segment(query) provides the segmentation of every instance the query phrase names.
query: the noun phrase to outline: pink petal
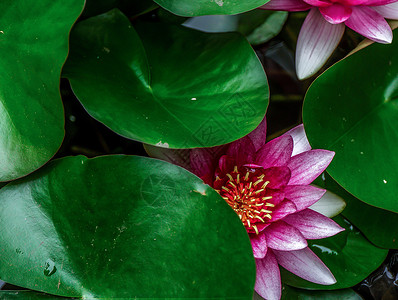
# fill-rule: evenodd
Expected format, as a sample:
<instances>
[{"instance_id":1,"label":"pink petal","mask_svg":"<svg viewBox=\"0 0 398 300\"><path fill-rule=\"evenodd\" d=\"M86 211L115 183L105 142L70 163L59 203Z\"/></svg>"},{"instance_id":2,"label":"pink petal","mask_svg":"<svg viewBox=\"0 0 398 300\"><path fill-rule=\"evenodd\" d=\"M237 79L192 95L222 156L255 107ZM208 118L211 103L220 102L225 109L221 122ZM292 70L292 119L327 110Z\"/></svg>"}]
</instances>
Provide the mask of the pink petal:
<instances>
[{"instance_id":1,"label":"pink petal","mask_svg":"<svg viewBox=\"0 0 398 300\"><path fill-rule=\"evenodd\" d=\"M264 118L261 122L257 127L257 128L247 135L251 140L254 146L256 151L257 151L265 144L266 140L266 119L264 116Z\"/></svg>"},{"instance_id":2,"label":"pink petal","mask_svg":"<svg viewBox=\"0 0 398 300\"><path fill-rule=\"evenodd\" d=\"M362 6L357 6L352 8L352 15L345 23L348 27L362 35L374 41L381 43L391 43L393 38L392 31L390 27L384 18L378 13L374 10L368 7Z\"/></svg>"},{"instance_id":3,"label":"pink petal","mask_svg":"<svg viewBox=\"0 0 398 300\"><path fill-rule=\"evenodd\" d=\"M289 200L283 200L276 208L272 213L271 215L272 217L271 222L274 222L282 219L288 215L289 215L297 211L297 209L293 202Z\"/></svg>"},{"instance_id":4,"label":"pink petal","mask_svg":"<svg viewBox=\"0 0 398 300\"><path fill-rule=\"evenodd\" d=\"M272 249L286 251L303 249L308 245L306 240L299 230L292 226L282 221L274 222L263 231L264 233L267 244L268 247Z\"/></svg>"},{"instance_id":5,"label":"pink petal","mask_svg":"<svg viewBox=\"0 0 398 300\"><path fill-rule=\"evenodd\" d=\"M279 264L283 267L289 271L302 278L315 283L326 285L330 285L336 283L336 281L333 275L325 264L307 247L301 250L289 251L282 251L274 250L273 252L275 255Z\"/></svg>"},{"instance_id":6,"label":"pink petal","mask_svg":"<svg viewBox=\"0 0 398 300\"><path fill-rule=\"evenodd\" d=\"M267 252L267 245L264 233L262 232L261 231L258 235L256 234L250 234L250 240L252 245L254 257L258 259L264 258Z\"/></svg>"},{"instance_id":7,"label":"pink petal","mask_svg":"<svg viewBox=\"0 0 398 300\"><path fill-rule=\"evenodd\" d=\"M255 290L259 295L265 299L270 300L279 300L281 296L281 281L279 267L276 259L274 255L270 249L266 256L262 259L256 259L256 268L257 270L256 275Z\"/></svg>"},{"instance_id":8,"label":"pink petal","mask_svg":"<svg viewBox=\"0 0 398 300\"><path fill-rule=\"evenodd\" d=\"M311 150L297 155L291 158L291 159L287 166L291 169L291 177L288 185L305 185L310 183L314 180L325 170L332 160L335 154L334 152L320 149L321 150Z\"/></svg>"},{"instance_id":9,"label":"pink petal","mask_svg":"<svg viewBox=\"0 0 398 300\"><path fill-rule=\"evenodd\" d=\"M368 6L377 6L390 4L395 2L398 0L356 0L361 2L361 5ZM354 0L350 0L354 2L356 1Z\"/></svg>"},{"instance_id":10,"label":"pink petal","mask_svg":"<svg viewBox=\"0 0 398 300\"><path fill-rule=\"evenodd\" d=\"M296 155L303 152L311 150L311 147L309 143L305 133L303 124L300 124L292 129L283 134L286 135L290 135L293 139L294 144L293 149L292 156Z\"/></svg>"},{"instance_id":11,"label":"pink petal","mask_svg":"<svg viewBox=\"0 0 398 300\"><path fill-rule=\"evenodd\" d=\"M283 166L281 167L272 167L264 170L263 174L265 175L264 180L270 181L270 182L267 186L267 188L274 189L278 189L282 187L286 186L290 179L291 173L290 168Z\"/></svg>"},{"instance_id":12,"label":"pink petal","mask_svg":"<svg viewBox=\"0 0 398 300\"><path fill-rule=\"evenodd\" d=\"M389 19L398 20L398 2L397 2L386 5L380 6L375 6L371 8L374 10L385 18Z\"/></svg>"},{"instance_id":13,"label":"pink petal","mask_svg":"<svg viewBox=\"0 0 398 300\"><path fill-rule=\"evenodd\" d=\"M298 79L304 79L309 77L316 73L325 63L337 46L343 35L345 27L344 24L331 24L325 20L317 8L312 8L306 18L301 28L297 42L296 55L296 68Z\"/></svg>"},{"instance_id":14,"label":"pink petal","mask_svg":"<svg viewBox=\"0 0 398 300\"><path fill-rule=\"evenodd\" d=\"M293 138L289 135L284 135L272 140L264 145L256 154L255 163L264 167L265 168L269 168L275 166L277 167L286 165L290 158L293 150Z\"/></svg>"},{"instance_id":15,"label":"pink petal","mask_svg":"<svg viewBox=\"0 0 398 300\"><path fill-rule=\"evenodd\" d=\"M333 24L339 24L346 21L350 16L352 12L352 11L351 7L345 6L338 3L336 3L330 6L326 7L324 7L319 9L324 18L330 23Z\"/></svg>"},{"instance_id":16,"label":"pink petal","mask_svg":"<svg viewBox=\"0 0 398 300\"><path fill-rule=\"evenodd\" d=\"M246 136L230 144L227 150L227 155L235 159L237 166L241 166L245 164L252 163L254 159L254 155L256 151L252 141L248 136Z\"/></svg>"},{"instance_id":17,"label":"pink petal","mask_svg":"<svg viewBox=\"0 0 398 300\"><path fill-rule=\"evenodd\" d=\"M174 164L182 167L190 171L192 171L191 165L190 162L190 155L191 149L171 149L153 146L151 145L144 144L145 151L147 152L150 157L157 158Z\"/></svg>"},{"instance_id":18,"label":"pink petal","mask_svg":"<svg viewBox=\"0 0 398 300\"><path fill-rule=\"evenodd\" d=\"M311 6L322 7L330 6L332 3L331 1L325 0L302 0L305 2L311 5Z\"/></svg>"},{"instance_id":19,"label":"pink petal","mask_svg":"<svg viewBox=\"0 0 398 300\"><path fill-rule=\"evenodd\" d=\"M261 8L259 9L272 10L293 11L303 11L307 10L311 8L311 6L301 0L272 0L262 6L258 8Z\"/></svg>"},{"instance_id":20,"label":"pink petal","mask_svg":"<svg viewBox=\"0 0 398 300\"><path fill-rule=\"evenodd\" d=\"M332 236L345 230L332 220L316 212L309 209L305 209L305 210L289 215L284 218L284 221L298 229L306 239L320 239Z\"/></svg>"},{"instance_id":21,"label":"pink petal","mask_svg":"<svg viewBox=\"0 0 398 300\"><path fill-rule=\"evenodd\" d=\"M300 211L307 208L317 202L325 194L326 190L315 187L314 186L306 185L301 186L297 185L287 185L284 190L286 199L290 200L296 205L297 211Z\"/></svg>"}]
</instances>

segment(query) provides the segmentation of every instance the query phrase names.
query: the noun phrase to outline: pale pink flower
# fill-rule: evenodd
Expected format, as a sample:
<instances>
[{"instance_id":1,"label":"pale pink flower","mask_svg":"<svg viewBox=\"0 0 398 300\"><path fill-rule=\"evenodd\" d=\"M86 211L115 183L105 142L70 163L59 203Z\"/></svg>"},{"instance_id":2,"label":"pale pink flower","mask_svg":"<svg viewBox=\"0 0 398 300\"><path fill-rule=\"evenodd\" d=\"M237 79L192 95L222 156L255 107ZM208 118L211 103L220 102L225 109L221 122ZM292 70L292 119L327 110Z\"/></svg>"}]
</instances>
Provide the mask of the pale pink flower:
<instances>
[{"instance_id":1,"label":"pale pink flower","mask_svg":"<svg viewBox=\"0 0 398 300\"><path fill-rule=\"evenodd\" d=\"M272 0L260 8L269 10L300 11L310 10L301 28L297 43L296 54L296 68L298 79L304 79L309 77L316 73L325 63L337 46L343 35L345 29L345 25L362 35L374 41L381 43L392 43L392 31L385 19L398 19L398 0Z\"/></svg>"},{"instance_id":2,"label":"pale pink flower","mask_svg":"<svg viewBox=\"0 0 398 300\"><path fill-rule=\"evenodd\" d=\"M337 234L344 229L327 217L308 208L319 200L324 194L325 190L309 185L316 178L325 170L334 156L334 152L323 150L311 150L302 125L296 127L279 137L266 143L266 124L265 120L249 135L227 145L209 148L186 150L178 150L150 148L150 154L184 166L200 177L218 192L238 215L246 229L251 241L257 269L255 291L267 300L279 299L281 295L281 279L278 265L307 280L326 285L334 284L336 280L324 263L308 248L307 239L321 239ZM189 156L188 162L180 158Z\"/></svg>"}]
</instances>

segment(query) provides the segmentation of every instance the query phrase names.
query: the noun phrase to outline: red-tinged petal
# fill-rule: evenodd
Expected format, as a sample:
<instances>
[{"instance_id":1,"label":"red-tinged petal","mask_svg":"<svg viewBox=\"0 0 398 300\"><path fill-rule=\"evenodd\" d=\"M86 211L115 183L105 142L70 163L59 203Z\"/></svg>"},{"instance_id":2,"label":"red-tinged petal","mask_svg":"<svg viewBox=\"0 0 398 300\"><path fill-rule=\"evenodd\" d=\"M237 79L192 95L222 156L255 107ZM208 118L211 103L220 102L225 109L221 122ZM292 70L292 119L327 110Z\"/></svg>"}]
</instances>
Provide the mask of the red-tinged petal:
<instances>
[{"instance_id":1,"label":"red-tinged petal","mask_svg":"<svg viewBox=\"0 0 398 300\"><path fill-rule=\"evenodd\" d=\"M271 10L292 11L304 11L310 9L311 7L310 5L301 0L272 0L260 7L259 6L260 9Z\"/></svg>"},{"instance_id":2,"label":"red-tinged petal","mask_svg":"<svg viewBox=\"0 0 398 300\"><path fill-rule=\"evenodd\" d=\"M393 37L391 28L383 17L383 16L371 8L363 6L357 6L352 8L352 15L345 23L348 27L362 35L374 41L381 43L391 43Z\"/></svg>"},{"instance_id":3,"label":"red-tinged petal","mask_svg":"<svg viewBox=\"0 0 398 300\"><path fill-rule=\"evenodd\" d=\"M296 206L295 205L292 201L288 200L285 200L281 202L272 213L271 215L272 217L271 222L275 222L284 218L288 215L289 215L296 212L297 210Z\"/></svg>"},{"instance_id":4,"label":"red-tinged petal","mask_svg":"<svg viewBox=\"0 0 398 300\"><path fill-rule=\"evenodd\" d=\"M265 196L267 197L272 196L271 200L269 200L271 203L277 206L278 205L285 199L285 194L283 190L278 190L267 188Z\"/></svg>"},{"instance_id":5,"label":"red-tinged petal","mask_svg":"<svg viewBox=\"0 0 398 300\"><path fill-rule=\"evenodd\" d=\"M293 149L292 156L299 154L303 152L311 150L311 147L305 133L303 124L301 124L283 134L286 135L290 135L293 139L294 145Z\"/></svg>"},{"instance_id":6,"label":"red-tinged petal","mask_svg":"<svg viewBox=\"0 0 398 300\"><path fill-rule=\"evenodd\" d=\"M398 20L398 2L397 2L386 5L380 6L375 6L371 8L374 10L385 18L389 19Z\"/></svg>"},{"instance_id":7,"label":"red-tinged petal","mask_svg":"<svg viewBox=\"0 0 398 300\"><path fill-rule=\"evenodd\" d=\"M245 164L252 163L254 159L254 156L256 151L252 141L248 136L246 136L230 144L227 150L226 154L231 157L235 159L237 166L241 166Z\"/></svg>"},{"instance_id":8,"label":"red-tinged petal","mask_svg":"<svg viewBox=\"0 0 398 300\"><path fill-rule=\"evenodd\" d=\"M235 165L236 165L236 161L232 157L225 155L224 155L220 157L218 164L218 169L217 169L215 174L220 176L220 174L224 175L229 172L233 170Z\"/></svg>"},{"instance_id":9,"label":"red-tinged petal","mask_svg":"<svg viewBox=\"0 0 398 300\"><path fill-rule=\"evenodd\" d=\"M344 24L331 24L325 20L317 8L312 8L306 18L300 31L297 43L296 54L296 68L298 79L306 79L313 75L322 67L333 52L342 38L345 28Z\"/></svg>"},{"instance_id":10,"label":"red-tinged petal","mask_svg":"<svg viewBox=\"0 0 398 300\"><path fill-rule=\"evenodd\" d=\"M192 172L196 175L202 178L207 177L212 178L213 175L216 167L217 167L217 162L211 153L208 149L192 149L190 153L190 163L192 168ZM205 180L205 181L208 185L210 183Z\"/></svg>"},{"instance_id":11,"label":"red-tinged petal","mask_svg":"<svg viewBox=\"0 0 398 300\"><path fill-rule=\"evenodd\" d=\"M312 186L308 185L287 185L284 190L286 199L291 200L296 206L298 212L305 209L317 202L325 194L326 190Z\"/></svg>"},{"instance_id":12,"label":"red-tinged petal","mask_svg":"<svg viewBox=\"0 0 398 300\"><path fill-rule=\"evenodd\" d=\"M256 275L255 290L259 295L265 299L270 300L279 300L281 296L281 281L279 267L276 259L272 251L269 250L266 256L262 259L256 259Z\"/></svg>"},{"instance_id":13,"label":"red-tinged petal","mask_svg":"<svg viewBox=\"0 0 398 300\"><path fill-rule=\"evenodd\" d=\"M293 149L293 138L289 135L283 135L270 141L263 146L256 154L255 163L265 168L284 166L290 159Z\"/></svg>"},{"instance_id":14,"label":"red-tinged petal","mask_svg":"<svg viewBox=\"0 0 398 300\"><path fill-rule=\"evenodd\" d=\"M277 250L273 251L276 257L279 264L283 267L289 271L302 278L315 283L326 285L330 285L336 283L336 280L333 275L324 263L307 247L301 250L289 251L279 251Z\"/></svg>"},{"instance_id":15,"label":"red-tinged petal","mask_svg":"<svg viewBox=\"0 0 398 300\"><path fill-rule=\"evenodd\" d=\"M303 249L308 245L306 240L299 230L283 221L279 221L274 223L267 227L264 231L265 238L267 243L267 246L272 249L277 250L287 251Z\"/></svg>"},{"instance_id":16,"label":"red-tinged petal","mask_svg":"<svg viewBox=\"0 0 398 300\"><path fill-rule=\"evenodd\" d=\"M267 245L264 233L260 232L257 236L257 234L250 234L250 240L252 245L254 257L257 259L259 259L264 258L267 252Z\"/></svg>"},{"instance_id":17,"label":"red-tinged petal","mask_svg":"<svg viewBox=\"0 0 398 300\"><path fill-rule=\"evenodd\" d=\"M323 7L319 9L324 18L330 23L333 24L339 24L345 22L351 15L352 11L351 7L342 5L338 3L336 3L332 5L327 7Z\"/></svg>"},{"instance_id":18,"label":"red-tinged petal","mask_svg":"<svg viewBox=\"0 0 398 300\"><path fill-rule=\"evenodd\" d=\"M192 171L190 160L190 155L191 149L171 149L153 146L151 145L144 144L145 151L147 152L150 157L157 158L174 164L182 167L190 171Z\"/></svg>"},{"instance_id":19,"label":"red-tinged petal","mask_svg":"<svg viewBox=\"0 0 398 300\"><path fill-rule=\"evenodd\" d=\"M286 186L289 181L291 176L291 169L285 166L281 166L283 167L273 167L266 169L265 169L263 174L265 175L264 180L270 181L267 187L273 189L278 189L283 187Z\"/></svg>"},{"instance_id":20,"label":"red-tinged petal","mask_svg":"<svg viewBox=\"0 0 398 300\"><path fill-rule=\"evenodd\" d=\"M321 7L326 7L332 5L333 2L332 1L324 0L303 0L303 1L312 6Z\"/></svg>"},{"instance_id":21,"label":"red-tinged petal","mask_svg":"<svg viewBox=\"0 0 398 300\"><path fill-rule=\"evenodd\" d=\"M291 177L288 185L305 185L309 184L314 180L325 170L332 160L335 154L334 152L320 149L321 150L311 150L297 155L291 158L291 159L287 166L291 169Z\"/></svg>"},{"instance_id":22,"label":"red-tinged petal","mask_svg":"<svg viewBox=\"0 0 398 300\"><path fill-rule=\"evenodd\" d=\"M261 123L256 127L257 128L247 135L251 140L254 146L256 151L257 151L265 144L266 140L266 128L267 130L266 123L266 119L265 116Z\"/></svg>"},{"instance_id":23,"label":"red-tinged petal","mask_svg":"<svg viewBox=\"0 0 398 300\"><path fill-rule=\"evenodd\" d=\"M289 215L284 218L284 221L298 229L306 239L320 239L329 237L334 235L345 230L332 220L316 212L309 209L305 209L305 210Z\"/></svg>"}]
</instances>

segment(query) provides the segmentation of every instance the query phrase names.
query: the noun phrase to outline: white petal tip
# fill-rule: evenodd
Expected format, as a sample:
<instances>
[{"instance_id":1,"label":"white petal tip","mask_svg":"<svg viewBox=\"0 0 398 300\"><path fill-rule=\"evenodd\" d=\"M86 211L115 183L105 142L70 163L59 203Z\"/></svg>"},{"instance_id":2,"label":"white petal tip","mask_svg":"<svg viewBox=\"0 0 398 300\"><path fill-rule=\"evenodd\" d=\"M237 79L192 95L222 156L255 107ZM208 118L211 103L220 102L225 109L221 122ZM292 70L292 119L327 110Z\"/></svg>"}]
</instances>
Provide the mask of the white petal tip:
<instances>
[{"instance_id":1,"label":"white petal tip","mask_svg":"<svg viewBox=\"0 0 398 300\"><path fill-rule=\"evenodd\" d=\"M344 200L339 196L329 191L325 191L327 192L324 194L320 200L319 200L314 204L309 207L309 209L313 210L327 217L331 218L338 215L339 214L343 211L346 206L346 204Z\"/></svg>"}]
</instances>

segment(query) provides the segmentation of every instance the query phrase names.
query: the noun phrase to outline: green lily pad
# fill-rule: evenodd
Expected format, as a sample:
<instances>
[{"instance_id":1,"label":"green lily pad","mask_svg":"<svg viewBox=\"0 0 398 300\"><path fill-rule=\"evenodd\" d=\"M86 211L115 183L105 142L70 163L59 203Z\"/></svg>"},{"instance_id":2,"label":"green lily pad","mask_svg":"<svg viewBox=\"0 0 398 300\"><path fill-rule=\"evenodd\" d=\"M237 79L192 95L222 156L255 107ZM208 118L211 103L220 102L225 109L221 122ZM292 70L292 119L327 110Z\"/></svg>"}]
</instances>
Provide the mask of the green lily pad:
<instances>
[{"instance_id":1,"label":"green lily pad","mask_svg":"<svg viewBox=\"0 0 398 300\"><path fill-rule=\"evenodd\" d=\"M397 174L398 158L396 151L398 147L398 55L398 34L395 30L393 43L389 46L375 43L337 63L317 78L308 91L305 99L303 117L307 135L313 148L323 148L337 152L328 170L331 176L345 189L359 199L371 205L398 213L397 195L398 191L398 178Z\"/></svg>"},{"instance_id":2,"label":"green lily pad","mask_svg":"<svg viewBox=\"0 0 398 300\"><path fill-rule=\"evenodd\" d=\"M52 295L30 291L0 291L0 300L12 300L16 299L17 300L21 299L26 300L62 300L66 298L61 297L55 297Z\"/></svg>"},{"instance_id":3,"label":"green lily pad","mask_svg":"<svg viewBox=\"0 0 398 300\"><path fill-rule=\"evenodd\" d=\"M5 0L0 2L0 38L1 48L0 67L2 71L0 77L1 84L0 91L0 181L6 181L21 177L33 171L43 165L56 153L62 142L64 134L64 121L63 108L59 88L61 69L68 52L68 38L70 29L82 10L84 4L83 0L62 1L58 0Z\"/></svg>"},{"instance_id":4,"label":"green lily pad","mask_svg":"<svg viewBox=\"0 0 398 300\"><path fill-rule=\"evenodd\" d=\"M316 290L314 291L301 289L290 287L285 285L283 288L281 300L362 300L362 297L360 296L351 289L346 289L330 291L322 291Z\"/></svg>"},{"instance_id":5,"label":"green lily pad","mask_svg":"<svg viewBox=\"0 0 398 300\"><path fill-rule=\"evenodd\" d=\"M257 8L263 5L270 0L248 0L244 1L236 0L194 0L196 1L188 0L153 0L159 5L177 15L185 16L190 17L194 16L211 15L237 14Z\"/></svg>"},{"instance_id":6,"label":"green lily pad","mask_svg":"<svg viewBox=\"0 0 398 300\"><path fill-rule=\"evenodd\" d=\"M31 175L11 183L0 190L0 278L9 283L39 291L61 296L93 298L192 298L237 297L252 299L255 276L255 265L249 238L237 215L216 192L194 175L181 168L159 160L130 156L112 156L89 159L79 156L55 160Z\"/></svg>"},{"instance_id":7,"label":"green lily pad","mask_svg":"<svg viewBox=\"0 0 398 300\"><path fill-rule=\"evenodd\" d=\"M88 112L120 135L149 144L173 148L207 147L228 143L245 135L257 127L263 118L268 104L268 87L265 74L259 60L246 40L237 33L210 34L199 32L176 25L146 23L136 25L137 33L126 17L116 9L108 13L80 22L73 30L71 36L71 52L64 69L64 74L70 81L74 92Z\"/></svg>"},{"instance_id":8,"label":"green lily pad","mask_svg":"<svg viewBox=\"0 0 398 300\"><path fill-rule=\"evenodd\" d=\"M90 17L104 13L114 8L118 8L128 16L133 16L140 15L147 12L153 10L159 6L151 0L133 0L135 1L127 0L86 0L85 7L81 17L85 18Z\"/></svg>"},{"instance_id":9,"label":"green lily pad","mask_svg":"<svg viewBox=\"0 0 398 300\"><path fill-rule=\"evenodd\" d=\"M378 248L373 245L347 220L339 216L332 219L346 230L335 236L324 239L316 240L308 240L309 246L314 253L326 264L337 280L336 284L330 285L319 285L305 280L281 268L282 281L286 284L298 288L322 290L343 289L356 285L377 269L387 256L389 250Z\"/></svg>"},{"instance_id":10,"label":"green lily pad","mask_svg":"<svg viewBox=\"0 0 398 300\"><path fill-rule=\"evenodd\" d=\"M323 187L341 196L346 201L346 207L342 213L351 223L357 227L370 242L379 247L389 249L398 249L398 234L397 230L398 218L398 214L369 205L359 200L345 190L327 174L325 173L323 183L324 181Z\"/></svg>"}]
</instances>

